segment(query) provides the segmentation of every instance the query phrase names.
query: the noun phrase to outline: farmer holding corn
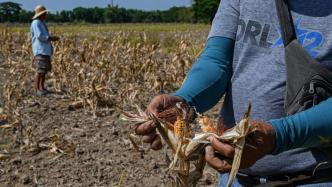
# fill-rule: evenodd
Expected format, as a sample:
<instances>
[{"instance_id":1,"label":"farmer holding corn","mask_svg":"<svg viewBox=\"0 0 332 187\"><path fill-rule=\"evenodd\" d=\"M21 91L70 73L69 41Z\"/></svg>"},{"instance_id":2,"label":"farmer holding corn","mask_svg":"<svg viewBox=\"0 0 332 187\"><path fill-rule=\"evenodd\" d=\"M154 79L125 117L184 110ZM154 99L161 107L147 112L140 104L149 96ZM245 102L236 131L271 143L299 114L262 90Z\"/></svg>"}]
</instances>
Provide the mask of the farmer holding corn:
<instances>
[{"instance_id":1,"label":"farmer holding corn","mask_svg":"<svg viewBox=\"0 0 332 187\"><path fill-rule=\"evenodd\" d=\"M213 107L222 97L226 93L224 105L220 113L220 123L227 129L232 128L236 122L240 121L248 103L252 103L253 109L251 115L253 119L249 124L257 126L257 130L246 138L246 143L242 157L241 170L232 186L332 186L331 142L332 138L332 97L308 109L288 116L284 107L285 103L286 81L286 55L284 49L285 39L288 33L282 31L279 21L276 1L254 0L241 1L237 0L222 0L215 18L203 53L193 66L181 88L171 95L160 95L153 98L146 112L156 114L182 101L196 108L198 112L202 113ZM290 10L296 37L298 42L305 50L309 58L316 59L320 66L332 71L332 24L332 0L313 1L309 0L293 0L287 1ZM206 147L205 157L209 165L221 173L219 186L225 186L231 169L231 161L234 156L234 146L211 137L211 146ZM143 141L151 144L152 149L159 150L162 146L160 137L156 133L155 126L151 121L136 127L136 133L143 136Z\"/></svg>"},{"instance_id":2,"label":"farmer holding corn","mask_svg":"<svg viewBox=\"0 0 332 187\"><path fill-rule=\"evenodd\" d=\"M45 83L46 75L52 68L51 61L51 57L53 53L52 41L58 41L59 37L54 36L50 36L49 31L48 33L48 28L45 22L47 15L48 10L42 5L38 5L35 9L35 14L32 19L33 19L31 26L32 42L32 46L36 71L35 80L35 87L37 96L45 96L48 92L44 85Z\"/></svg>"}]
</instances>

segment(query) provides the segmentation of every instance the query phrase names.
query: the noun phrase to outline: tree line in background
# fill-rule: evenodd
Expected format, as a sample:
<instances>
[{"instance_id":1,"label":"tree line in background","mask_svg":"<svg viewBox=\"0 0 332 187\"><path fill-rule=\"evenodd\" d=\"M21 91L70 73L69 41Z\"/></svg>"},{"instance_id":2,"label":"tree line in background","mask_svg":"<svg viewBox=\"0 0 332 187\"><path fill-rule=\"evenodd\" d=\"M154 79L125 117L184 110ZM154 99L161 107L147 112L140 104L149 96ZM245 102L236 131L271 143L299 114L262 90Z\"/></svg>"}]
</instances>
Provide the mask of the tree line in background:
<instances>
[{"instance_id":1,"label":"tree line in background","mask_svg":"<svg viewBox=\"0 0 332 187\"><path fill-rule=\"evenodd\" d=\"M220 0L192 0L192 7L173 7L167 10L146 11L133 9L127 9L116 6L109 5L104 8L97 7L89 8L78 7L72 10L65 10L54 13L49 13L48 17L48 21L58 23L71 22L104 23L146 23L157 22L161 23L166 22L198 23L206 23L211 22L218 8ZM12 2L4 2L0 4L0 22L13 22L26 23L31 22L31 19L35 13L32 11L28 11L23 9L20 4Z\"/></svg>"}]
</instances>

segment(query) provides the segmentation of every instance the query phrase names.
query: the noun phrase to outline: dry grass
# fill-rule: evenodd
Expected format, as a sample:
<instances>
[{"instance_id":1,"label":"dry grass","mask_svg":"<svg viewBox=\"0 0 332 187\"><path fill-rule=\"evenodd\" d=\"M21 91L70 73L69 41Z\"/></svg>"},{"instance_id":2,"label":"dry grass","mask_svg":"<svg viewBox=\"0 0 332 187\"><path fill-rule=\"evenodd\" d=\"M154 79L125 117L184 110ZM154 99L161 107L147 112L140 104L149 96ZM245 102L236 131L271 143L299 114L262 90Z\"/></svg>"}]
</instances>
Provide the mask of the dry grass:
<instances>
[{"instance_id":1,"label":"dry grass","mask_svg":"<svg viewBox=\"0 0 332 187\"><path fill-rule=\"evenodd\" d=\"M95 35L85 35L65 33L60 35L62 41L54 44L53 69L51 73L48 77L47 85L57 93L64 94L72 99L73 103L72 107L83 107L97 117L100 108L117 108L121 109L132 106L133 103L145 103L149 97L162 91L167 92L171 92L177 89L183 80L187 71L203 47L203 43L197 44L197 41L193 40L198 33L194 32L176 33L166 34L164 33L149 35L145 32L139 32L137 33L120 31ZM26 93L29 91L30 77L33 73L33 66L31 50L31 41L28 33L22 31L15 33L10 32L8 28L3 28L0 32L0 46L1 50L0 57L5 61L0 65L10 67L8 81L4 88L4 93L5 109L12 121L20 115L19 109L20 103L27 97Z\"/></svg>"}]
</instances>

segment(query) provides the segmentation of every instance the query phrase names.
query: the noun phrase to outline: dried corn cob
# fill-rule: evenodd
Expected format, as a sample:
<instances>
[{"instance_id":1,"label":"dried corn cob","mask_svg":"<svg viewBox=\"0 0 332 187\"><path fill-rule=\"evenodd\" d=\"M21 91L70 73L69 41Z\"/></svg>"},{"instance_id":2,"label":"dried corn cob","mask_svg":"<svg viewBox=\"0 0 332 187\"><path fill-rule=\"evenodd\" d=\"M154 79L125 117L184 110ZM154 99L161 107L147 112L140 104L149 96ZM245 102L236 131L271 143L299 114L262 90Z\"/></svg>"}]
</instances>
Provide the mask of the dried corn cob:
<instances>
[{"instance_id":1,"label":"dried corn cob","mask_svg":"<svg viewBox=\"0 0 332 187\"><path fill-rule=\"evenodd\" d=\"M199 120L199 125L200 125L203 132L206 133L213 133L219 135L220 135L219 131L216 129L212 122L208 117L204 116L202 116Z\"/></svg>"},{"instance_id":2,"label":"dried corn cob","mask_svg":"<svg viewBox=\"0 0 332 187\"><path fill-rule=\"evenodd\" d=\"M231 130L227 131L220 136L213 124L207 117L201 116L199 121L204 133L196 135L191 141L187 142L189 140L190 132L188 126L188 122L187 113L181 107L168 109L161 116L149 118L154 120L157 125L158 130L164 139L174 152L174 158L169 167L175 177L177 186L194 186L202 175L205 164L204 157L204 150L205 146L209 145L209 136L215 136L222 141L229 142L235 146L235 154L233 162L232 169L227 186L230 186L239 169L242 153L245 142L245 137L256 129L254 126L249 125L249 116L251 108L250 104L248 109L240 123ZM176 117L173 127L173 131L170 131L160 118L165 116L170 117L173 117L174 112ZM130 115L134 118L128 119L133 121L140 122L143 120L138 118L134 115ZM190 171L190 163L196 166L194 171Z\"/></svg>"}]
</instances>

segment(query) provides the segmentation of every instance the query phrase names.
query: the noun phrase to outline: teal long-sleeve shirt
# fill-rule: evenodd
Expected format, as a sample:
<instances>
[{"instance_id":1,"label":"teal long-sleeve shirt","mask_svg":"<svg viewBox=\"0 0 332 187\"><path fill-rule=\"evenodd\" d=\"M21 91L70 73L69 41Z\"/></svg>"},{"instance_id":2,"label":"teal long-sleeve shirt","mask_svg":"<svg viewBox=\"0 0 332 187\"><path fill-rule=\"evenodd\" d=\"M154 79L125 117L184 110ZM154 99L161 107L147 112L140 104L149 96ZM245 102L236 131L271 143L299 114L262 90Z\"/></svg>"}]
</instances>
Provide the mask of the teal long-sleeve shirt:
<instances>
[{"instance_id":1,"label":"teal long-sleeve shirt","mask_svg":"<svg viewBox=\"0 0 332 187\"><path fill-rule=\"evenodd\" d=\"M273 120L269 121L272 125L275 130L276 134L276 147L273 154L277 154L291 149L297 148L327 146L332 146L331 142L332 138L332 98L331 98L305 111L292 116L287 117L280 119Z\"/></svg>"},{"instance_id":2,"label":"teal long-sleeve shirt","mask_svg":"<svg viewBox=\"0 0 332 187\"><path fill-rule=\"evenodd\" d=\"M186 79L181 87L174 95L182 97L189 105L194 106L198 112L202 113L208 110L214 106L221 98L224 94L232 75L232 62L234 50L234 40L223 37L213 37L208 39L205 49L197 61L187 75Z\"/></svg>"},{"instance_id":3,"label":"teal long-sleeve shirt","mask_svg":"<svg viewBox=\"0 0 332 187\"><path fill-rule=\"evenodd\" d=\"M220 99L224 94L232 75L232 64L234 45L234 40L223 37L212 37L207 41L205 49L200 57L189 72L186 79L181 87L174 95L182 97L188 104L195 107L198 112L202 113L213 107ZM327 146L331 144L330 140L332 140L332 98L308 110L295 115L279 119L269 121L276 132L276 146L274 154L278 154L284 151L297 148Z\"/></svg>"}]
</instances>

